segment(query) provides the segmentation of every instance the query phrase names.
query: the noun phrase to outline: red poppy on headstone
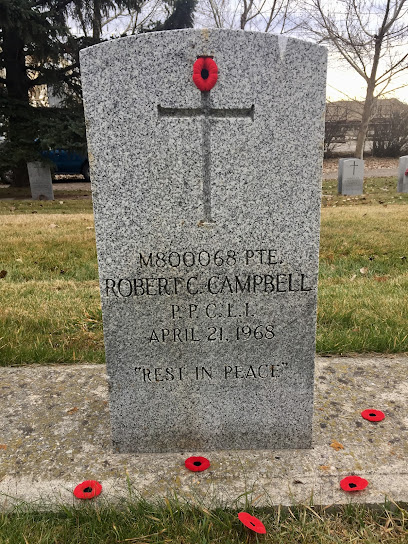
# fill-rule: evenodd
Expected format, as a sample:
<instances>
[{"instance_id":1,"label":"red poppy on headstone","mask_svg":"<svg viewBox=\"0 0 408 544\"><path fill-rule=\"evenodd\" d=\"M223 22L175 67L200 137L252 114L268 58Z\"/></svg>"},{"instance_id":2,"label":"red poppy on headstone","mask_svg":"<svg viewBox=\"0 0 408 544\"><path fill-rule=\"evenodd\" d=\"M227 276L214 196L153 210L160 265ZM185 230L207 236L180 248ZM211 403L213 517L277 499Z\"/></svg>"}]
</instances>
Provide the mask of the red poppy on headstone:
<instances>
[{"instance_id":1,"label":"red poppy on headstone","mask_svg":"<svg viewBox=\"0 0 408 544\"><path fill-rule=\"evenodd\" d=\"M344 491L351 492L359 491L365 489L368 485L369 482L365 479L358 476L349 476L344 478L340 482L340 486Z\"/></svg>"},{"instance_id":2,"label":"red poppy on headstone","mask_svg":"<svg viewBox=\"0 0 408 544\"><path fill-rule=\"evenodd\" d=\"M239 520L248 528L255 532L260 534L264 534L266 533L266 529L264 525L259 519L254 516L253 516L246 512L240 512L238 515Z\"/></svg>"},{"instance_id":3,"label":"red poppy on headstone","mask_svg":"<svg viewBox=\"0 0 408 544\"><path fill-rule=\"evenodd\" d=\"M408 167L405 172L405 176L408 176Z\"/></svg>"},{"instance_id":4,"label":"red poppy on headstone","mask_svg":"<svg viewBox=\"0 0 408 544\"><path fill-rule=\"evenodd\" d=\"M382 411L374 409L367 409L363 411L362 410L361 415L364 419L374 422L382 421L385 417L385 415Z\"/></svg>"},{"instance_id":5,"label":"red poppy on headstone","mask_svg":"<svg viewBox=\"0 0 408 544\"><path fill-rule=\"evenodd\" d=\"M194 64L193 69L193 80L198 89L205 92L211 90L215 85L217 81L218 77L218 66L212 58L208 57L199 57Z\"/></svg>"},{"instance_id":6,"label":"red poppy on headstone","mask_svg":"<svg viewBox=\"0 0 408 544\"><path fill-rule=\"evenodd\" d=\"M198 456L195 457L193 456L185 460L185 467L191 471L198 472L203 471L210 467L210 462L207 458Z\"/></svg>"},{"instance_id":7,"label":"red poppy on headstone","mask_svg":"<svg viewBox=\"0 0 408 544\"><path fill-rule=\"evenodd\" d=\"M87 480L76 486L73 492L75 496L80 499L91 499L97 496L101 493L102 489L102 485L98 481L92 480Z\"/></svg>"}]
</instances>

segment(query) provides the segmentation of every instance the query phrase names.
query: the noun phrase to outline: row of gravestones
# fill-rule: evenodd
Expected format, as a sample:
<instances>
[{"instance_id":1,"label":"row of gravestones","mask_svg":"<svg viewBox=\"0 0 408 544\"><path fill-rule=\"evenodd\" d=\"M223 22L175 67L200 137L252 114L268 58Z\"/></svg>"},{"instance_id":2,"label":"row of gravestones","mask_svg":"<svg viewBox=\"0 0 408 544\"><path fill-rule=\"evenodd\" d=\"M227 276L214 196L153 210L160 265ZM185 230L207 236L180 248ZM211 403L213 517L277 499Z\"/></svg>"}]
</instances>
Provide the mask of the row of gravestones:
<instances>
[{"instance_id":1,"label":"row of gravestones","mask_svg":"<svg viewBox=\"0 0 408 544\"><path fill-rule=\"evenodd\" d=\"M363 194L364 162L362 159L348 158L339 159L338 174L338 194L345 195L358 195ZM399 161L399 171L397 188L397 192L402 193L408 193L408 156L402 156Z\"/></svg>"},{"instance_id":2,"label":"row of gravestones","mask_svg":"<svg viewBox=\"0 0 408 544\"><path fill-rule=\"evenodd\" d=\"M358 195L363 194L364 161L360 159L350 158L344 158L339 160L338 173L338 194L347 195ZM44 165L39 162L28 163L28 168L32 198L35 200L52 200L54 199L51 175L49 165ZM408 155L400 158L399 163L399 171L397 187L397 192L402 193L408 193Z\"/></svg>"}]
</instances>

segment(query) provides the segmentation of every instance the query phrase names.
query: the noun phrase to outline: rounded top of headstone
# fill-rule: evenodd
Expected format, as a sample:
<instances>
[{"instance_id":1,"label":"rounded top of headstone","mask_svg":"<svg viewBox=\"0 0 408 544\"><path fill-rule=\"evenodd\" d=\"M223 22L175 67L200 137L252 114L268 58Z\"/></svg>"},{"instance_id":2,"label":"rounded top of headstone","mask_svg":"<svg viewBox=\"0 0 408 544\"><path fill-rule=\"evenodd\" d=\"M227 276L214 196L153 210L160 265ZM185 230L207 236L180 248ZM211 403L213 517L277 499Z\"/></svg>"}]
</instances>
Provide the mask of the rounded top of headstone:
<instances>
[{"instance_id":1,"label":"rounded top of headstone","mask_svg":"<svg viewBox=\"0 0 408 544\"><path fill-rule=\"evenodd\" d=\"M252 31L229 29L205 29L183 29L143 33L116 39L106 41L86 48L80 51L80 58L82 59L92 51L101 50L105 50L117 46L129 46L134 43L139 42L143 42L155 44L156 42L160 43L177 42L181 40L191 39L195 42L194 46L200 46L205 49L196 56L205 55L211 56L211 50L206 51L205 46L211 47L216 45L218 41L223 42L226 40L234 40L246 38L251 41L258 40L267 43L276 43L279 49L280 57L284 56L288 43L292 42L307 48L319 49L327 53L327 47L296 38L275 34L256 31Z\"/></svg>"}]
</instances>

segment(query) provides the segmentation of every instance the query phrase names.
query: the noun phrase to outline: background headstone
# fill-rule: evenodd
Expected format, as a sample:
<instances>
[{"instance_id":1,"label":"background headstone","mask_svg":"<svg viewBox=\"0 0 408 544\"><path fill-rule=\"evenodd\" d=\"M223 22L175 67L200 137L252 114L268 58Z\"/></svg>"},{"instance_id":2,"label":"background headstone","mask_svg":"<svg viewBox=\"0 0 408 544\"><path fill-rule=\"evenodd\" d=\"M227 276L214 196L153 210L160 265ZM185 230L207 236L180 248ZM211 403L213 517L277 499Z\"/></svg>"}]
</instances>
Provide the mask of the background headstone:
<instances>
[{"instance_id":1,"label":"background headstone","mask_svg":"<svg viewBox=\"0 0 408 544\"><path fill-rule=\"evenodd\" d=\"M326 49L310 43L259 33L218 30L185 30L146 34L100 44L80 52L92 184L114 447L119 451L150 452L244 449L302 448L311 447L320 205L325 96ZM208 92L201 92L192 80L194 62L201 56L211 56L220 69L217 84Z\"/></svg>"},{"instance_id":2,"label":"background headstone","mask_svg":"<svg viewBox=\"0 0 408 544\"><path fill-rule=\"evenodd\" d=\"M32 199L37 200L54 200L51 172L50 171L50 167L38 161L39 162L31 162L27 163L28 172Z\"/></svg>"},{"instance_id":3,"label":"background headstone","mask_svg":"<svg viewBox=\"0 0 408 544\"><path fill-rule=\"evenodd\" d=\"M343 163L345 159L344 158L340 158L338 164L338 178L337 176L338 184L338 192L340 195L341 191L341 187L343 171Z\"/></svg>"},{"instance_id":4,"label":"background headstone","mask_svg":"<svg viewBox=\"0 0 408 544\"><path fill-rule=\"evenodd\" d=\"M406 173L408 169L408 155L400 157L399 162L398 182L397 185L397 192L402 193L408 193L408 173Z\"/></svg>"},{"instance_id":5,"label":"background headstone","mask_svg":"<svg viewBox=\"0 0 408 544\"><path fill-rule=\"evenodd\" d=\"M364 160L352 158L348 159L340 159L338 169L338 193L345 195L358 195L363 194L364 168Z\"/></svg>"}]
</instances>

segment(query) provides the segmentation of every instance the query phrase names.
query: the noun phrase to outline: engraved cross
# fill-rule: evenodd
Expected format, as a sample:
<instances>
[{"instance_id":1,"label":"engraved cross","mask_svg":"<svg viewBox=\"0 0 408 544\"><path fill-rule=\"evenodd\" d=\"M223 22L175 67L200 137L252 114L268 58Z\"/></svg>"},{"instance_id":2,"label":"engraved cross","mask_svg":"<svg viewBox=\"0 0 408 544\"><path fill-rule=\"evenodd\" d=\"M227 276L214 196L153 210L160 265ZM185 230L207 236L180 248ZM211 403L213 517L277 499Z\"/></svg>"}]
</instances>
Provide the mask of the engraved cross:
<instances>
[{"instance_id":1,"label":"engraved cross","mask_svg":"<svg viewBox=\"0 0 408 544\"><path fill-rule=\"evenodd\" d=\"M359 164L354 161L353 166L352 164L353 168L353 177L355 174L355 169L358 165Z\"/></svg>"},{"instance_id":2,"label":"engraved cross","mask_svg":"<svg viewBox=\"0 0 408 544\"><path fill-rule=\"evenodd\" d=\"M254 122L254 117L255 105L248 108L236 108L222 109L212 108L210 102L210 91L201 91L201 108L168 108L158 105L158 113L159 117L187 118L201 117L202 121L202 145L203 167L203 199L204 219L199 223L213 223L211 205L211 125L210 120L214 119L237 118L249 118Z\"/></svg>"}]
</instances>

